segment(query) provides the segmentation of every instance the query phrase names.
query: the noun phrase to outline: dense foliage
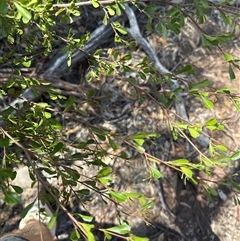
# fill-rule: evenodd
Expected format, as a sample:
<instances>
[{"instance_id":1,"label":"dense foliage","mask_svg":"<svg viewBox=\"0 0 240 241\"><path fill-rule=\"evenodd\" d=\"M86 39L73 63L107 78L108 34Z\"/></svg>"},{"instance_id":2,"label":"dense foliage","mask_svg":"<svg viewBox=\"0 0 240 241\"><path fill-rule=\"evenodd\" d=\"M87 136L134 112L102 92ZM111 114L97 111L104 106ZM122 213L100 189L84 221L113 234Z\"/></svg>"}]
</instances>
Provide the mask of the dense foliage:
<instances>
[{"instance_id":1,"label":"dense foliage","mask_svg":"<svg viewBox=\"0 0 240 241\"><path fill-rule=\"evenodd\" d=\"M121 150L121 146L128 146L143 155L147 163L150 180L158 180L163 176L157 165L166 165L178 171L184 182L189 181L196 185L203 184L209 196L217 195L217 191L209 185L209 180L201 179L196 171L205 173L209 177L213 168L219 167L222 171L240 157L240 150L232 150L217 140L210 137L208 131L224 131L224 122L213 117L202 124L189 122L184 105L183 96L187 95L201 100L206 109L214 109L215 104L209 96L228 96L232 102L232 107L240 111L240 95L229 88L213 89L211 80L205 79L196 83L185 81L190 76L195 74L193 67L189 65L182 67L176 71L169 70L157 59L157 55L140 32L133 14L140 13L147 21L143 31L154 32L161 36L172 34L179 35L188 20L192 22L201 34L201 44L209 50L217 48L221 50L224 58L229 65L229 82L236 79L234 71L239 70L239 60L230 53L222 51L222 47L234 39L239 32L238 9L232 1L172 1L157 2L121 1L108 0L100 1L71 2L46 0L0 0L0 23L2 47L0 60L2 69L7 68L9 71L5 81L2 76L0 91L2 106L0 114L0 143L2 159L0 169L0 188L4 195L6 203L12 205L18 203L22 188L12 184L16 174L15 168L21 164L27 165L33 185L40 181L50 194L38 198L46 199L67 212L75 227L71 235L72 240L77 240L82 236L89 240L95 240L93 233L95 227L90 216L79 214L80 220L76 218L77 214L72 214L66 210L65 206L73 194L78 201L86 200L90 192L96 192L107 200L124 209L122 205L137 200L140 206L134 213L144 219L154 203L139 193L134 193L114 190L114 174L110 165L104 161L109 147L116 152L118 157L126 161L130 158L127 153ZM68 69L75 65L80 58L84 58L88 64L85 70L85 82L102 81L103 77L123 78L132 88L132 98L138 98L140 103L153 99L162 109L168 123L168 128L172 135L173 141L183 138L199 153L198 162L193 162L184 157L174 160L164 161L152 155L145 150L145 143L149 141L154 144L160 133L156 132L147 133L139 132L127 137L84 120L87 110L78 105L79 98L76 94L66 95L56 84ZM108 240L115 235L124 237L128 240L148 240L132 235L130 225L123 219L119 218L119 224L110 228L100 229ZM64 125L70 118L74 118L88 129L89 134L86 140L73 140L69 142ZM218 14L224 24L226 31L211 35L203 30L202 26L213 12ZM91 14L98 13L98 27L81 31L77 29L76 20L83 14ZM94 89L87 90L80 88L82 101L101 110L101 100ZM131 52L140 46L146 52L146 56L137 65L129 64L132 57ZM235 203L239 203L238 194L240 187L232 175L224 180L224 185L234 190L236 194ZM49 186L41 171L52 177L60 179L64 188L60 190L53 186ZM149 92L140 85L149 81L154 90L159 86L168 86L168 91ZM86 166L93 166L96 175L87 178L81 171ZM103 41L113 36L115 43L107 48ZM64 53L54 53L57 45L64 46ZM74 168L66 163L79 161L83 163ZM199 150L197 142L208 150L207 154ZM125 46L125 51L121 52L117 46ZM49 63L41 69L41 62ZM57 213L53 218L52 222L56 220ZM107 101L114 97L107 96ZM176 111L172 111L174 104Z\"/></svg>"}]
</instances>

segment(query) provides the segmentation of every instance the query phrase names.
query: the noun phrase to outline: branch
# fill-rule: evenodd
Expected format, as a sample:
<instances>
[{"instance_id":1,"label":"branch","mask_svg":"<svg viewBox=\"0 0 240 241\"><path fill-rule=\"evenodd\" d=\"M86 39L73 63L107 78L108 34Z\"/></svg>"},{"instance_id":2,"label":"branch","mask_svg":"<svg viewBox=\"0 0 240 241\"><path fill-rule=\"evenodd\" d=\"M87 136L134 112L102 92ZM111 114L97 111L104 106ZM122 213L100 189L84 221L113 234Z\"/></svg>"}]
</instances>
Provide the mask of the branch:
<instances>
[{"instance_id":1,"label":"branch","mask_svg":"<svg viewBox=\"0 0 240 241\"><path fill-rule=\"evenodd\" d=\"M126 28L130 34L137 42L143 49L146 52L150 59L153 63L157 71L158 71L162 74L170 74L174 75L169 70L162 65L155 51L149 42L144 38L140 32L137 20L134 11L127 5L129 4L125 4L125 11L130 23L130 28ZM184 120L188 122L189 118L188 117L183 98L182 97L181 93L177 93L176 96L178 100L179 101L175 101L175 107L177 114L181 116ZM201 134L197 139L197 140L202 146L207 147L208 147L209 143L209 138ZM179 87L178 81L177 80L172 78L170 82L171 84L171 89L174 90Z\"/></svg>"}]
</instances>

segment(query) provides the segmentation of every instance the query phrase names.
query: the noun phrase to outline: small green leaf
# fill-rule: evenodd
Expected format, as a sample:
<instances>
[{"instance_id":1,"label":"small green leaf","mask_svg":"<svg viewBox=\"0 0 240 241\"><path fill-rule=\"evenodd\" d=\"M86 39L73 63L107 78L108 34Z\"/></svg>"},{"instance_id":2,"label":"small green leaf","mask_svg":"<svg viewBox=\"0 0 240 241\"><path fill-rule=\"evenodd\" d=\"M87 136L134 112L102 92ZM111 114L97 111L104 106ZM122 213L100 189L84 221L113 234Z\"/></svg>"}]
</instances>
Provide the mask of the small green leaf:
<instances>
[{"instance_id":1,"label":"small green leaf","mask_svg":"<svg viewBox=\"0 0 240 241\"><path fill-rule=\"evenodd\" d=\"M215 106L214 105L212 101L211 101L201 94L201 98L206 108L211 109Z\"/></svg>"},{"instance_id":2,"label":"small green leaf","mask_svg":"<svg viewBox=\"0 0 240 241\"><path fill-rule=\"evenodd\" d=\"M103 240L111 240L112 238L112 236L108 233L107 232L107 231L102 230L102 231L104 234L105 239Z\"/></svg>"},{"instance_id":3,"label":"small green leaf","mask_svg":"<svg viewBox=\"0 0 240 241\"><path fill-rule=\"evenodd\" d=\"M125 28L121 27L116 27L116 30L122 34L125 35L127 34L127 30Z\"/></svg>"},{"instance_id":4,"label":"small green leaf","mask_svg":"<svg viewBox=\"0 0 240 241\"><path fill-rule=\"evenodd\" d=\"M132 234L130 234L130 238L129 241L149 241L149 239L145 237L142 237L136 236Z\"/></svg>"},{"instance_id":5,"label":"small green leaf","mask_svg":"<svg viewBox=\"0 0 240 241\"><path fill-rule=\"evenodd\" d=\"M20 202L20 196L16 193L9 191L3 191L5 199L4 197L4 199L6 204L13 205L14 205Z\"/></svg>"},{"instance_id":6,"label":"small green leaf","mask_svg":"<svg viewBox=\"0 0 240 241\"><path fill-rule=\"evenodd\" d=\"M232 24L232 18L222 11L219 11L220 14L222 19L224 20L224 22L231 26Z\"/></svg>"},{"instance_id":7,"label":"small green leaf","mask_svg":"<svg viewBox=\"0 0 240 241\"><path fill-rule=\"evenodd\" d=\"M177 75L188 72L188 73L193 74L195 74L195 72L192 67L191 65L187 65L184 67L176 73Z\"/></svg>"},{"instance_id":8,"label":"small green leaf","mask_svg":"<svg viewBox=\"0 0 240 241\"><path fill-rule=\"evenodd\" d=\"M216 145L216 148L221 151L226 152L227 152L227 147L223 145Z\"/></svg>"},{"instance_id":9,"label":"small green leaf","mask_svg":"<svg viewBox=\"0 0 240 241\"><path fill-rule=\"evenodd\" d=\"M235 107L237 110L238 111L240 111L240 98L232 98L232 102Z\"/></svg>"},{"instance_id":10,"label":"small green leaf","mask_svg":"<svg viewBox=\"0 0 240 241\"><path fill-rule=\"evenodd\" d=\"M87 95L87 99L89 100L95 95L96 91L93 89L89 90L89 91Z\"/></svg>"},{"instance_id":11,"label":"small green leaf","mask_svg":"<svg viewBox=\"0 0 240 241\"><path fill-rule=\"evenodd\" d=\"M16 2L13 2L16 7L18 11L21 15L23 19L23 22L26 23L27 23L31 20L32 16L30 12L25 8L20 5Z\"/></svg>"},{"instance_id":12,"label":"small green leaf","mask_svg":"<svg viewBox=\"0 0 240 241\"><path fill-rule=\"evenodd\" d=\"M124 9L125 8L124 5L122 3L116 2L115 8L116 8L116 13L118 16L121 16L121 8ZM120 7L122 7L120 8Z\"/></svg>"},{"instance_id":13,"label":"small green leaf","mask_svg":"<svg viewBox=\"0 0 240 241\"><path fill-rule=\"evenodd\" d=\"M29 67L31 66L32 60L28 60L30 61L23 61L22 64L23 66L28 68Z\"/></svg>"},{"instance_id":14,"label":"small green leaf","mask_svg":"<svg viewBox=\"0 0 240 241\"><path fill-rule=\"evenodd\" d=\"M20 214L20 216L22 219L26 216L29 211L34 205L36 201L36 198L34 201L29 204L26 208L24 208Z\"/></svg>"},{"instance_id":15,"label":"small green leaf","mask_svg":"<svg viewBox=\"0 0 240 241\"><path fill-rule=\"evenodd\" d=\"M50 112L45 112L47 111L43 112L43 114L46 119L50 119L51 117L52 116Z\"/></svg>"},{"instance_id":16,"label":"small green leaf","mask_svg":"<svg viewBox=\"0 0 240 241\"><path fill-rule=\"evenodd\" d=\"M236 77L231 65L230 63L229 68L229 72L230 80L232 81L236 80Z\"/></svg>"},{"instance_id":17,"label":"small green leaf","mask_svg":"<svg viewBox=\"0 0 240 241\"><path fill-rule=\"evenodd\" d=\"M162 176L161 172L157 169L152 166L150 167L152 176L157 179L160 179Z\"/></svg>"},{"instance_id":18,"label":"small green leaf","mask_svg":"<svg viewBox=\"0 0 240 241\"><path fill-rule=\"evenodd\" d=\"M192 175L193 175L192 171L188 168L184 167L180 167L180 168L186 176L187 177L191 179L192 179Z\"/></svg>"},{"instance_id":19,"label":"small green leaf","mask_svg":"<svg viewBox=\"0 0 240 241\"><path fill-rule=\"evenodd\" d=\"M134 139L134 142L141 147L144 143L144 140L142 139Z\"/></svg>"},{"instance_id":20,"label":"small green leaf","mask_svg":"<svg viewBox=\"0 0 240 241\"><path fill-rule=\"evenodd\" d=\"M82 218L84 222L92 222L93 221L93 217L91 216L81 214L77 214L78 216Z\"/></svg>"},{"instance_id":21,"label":"small green leaf","mask_svg":"<svg viewBox=\"0 0 240 241\"><path fill-rule=\"evenodd\" d=\"M188 127L189 132L192 137L195 138L199 137L200 133L193 127Z\"/></svg>"},{"instance_id":22,"label":"small green leaf","mask_svg":"<svg viewBox=\"0 0 240 241\"><path fill-rule=\"evenodd\" d=\"M14 180L16 176L17 173L11 169L9 168L2 168L1 166L0 171L0 178L11 178L9 179Z\"/></svg>"},{"instance_id":23,"label":"small green leaf","mask_svg":"<svg viewBox=\"0 0 240 241\"><path fill-rule=\"evenodd\" d=\"M176 159L178 160L170 161L169 162L169 163L176 166L180 166L189 164L189 160L185 159Z\"/></svg>"},{"instance_id":24,"label":"small green leaf","mask_svg":"<svg viewBox=\"0 0 240 241\"><path fill-rule=\"evenodd\" d=\"M118 144L113 141L113 140L109 138L109 143L111 147L113 150L117 150L119 148Z\"/></svg>"},{"instance_id":25,"label":"small green leaf","mask_svg":"<svg viewBox=\"0 0 240 241\"><path fill-rule=\"evenodd\" d=\"M64 144L62 142L58 142L56 146L55 145L53 152L52 150L52 154L54 154L61 150L63 148Z\"/></svg>"},{"instance_id":26,"label":"small green leaf","mask_svg":"<svg viewBox=\"0 0 240 241\"><path fill-rule=\"evenodd\" d=\"M126 201L127 197L125 194L119 192L111 191L110 192L110 196L116 199L117 201L122 202Z\"/></svg>"},{"instance_id":27,"label":"small green leaf","mask_svg":"<svg viewBox=\"0 0 240 241\"><path fill-rule=\"evenodd\" d=\"M72 241L76 241L80 239L80 234L77 229L74 229L71 233L70 238Z\"/></svg>"},{"instance_id":28,"label":"small green leaf","mask_svg":"<svg viewBox=\"0 0 240 241\"><path fill-rule=\"evenodd\" d=\"M55 16L58 16L59 15L67 9L63 8L60 8L56 13L55 11Z\"/></svg>"},{"instance_id":29,"label":"small green leaf","mask_svg":"<svg viewBox=\"0 0 240 241\"><path fill-rule=\"evenodd\" d=\"M97 0L91 0L92 2L92 4L94 8L98 8L100 6Z\"/></svg>"},{"instance_id":30,"label":"small green leaf","mask_svg":"<svg viewBox=\"0 0 240 241\"><path fill-rule=\"evenodd\" d=\"M64 110L65 113L74 103L76 99L74 96L70 96L67 101L66 106Z\"/></svg>"},{"instance_id":31,"label":"small green leaf","mask_svg":"<svg viewBox=\"0 0 240 241\"><path fill-rule=\"evenodd\" d=\"M115 15L115 11L111 6L107 6L107 9L110 16L114 16Z\"/></svg>"},{"instance_id":32,"label":"small green leaf","mask_svg":"<svg viewBox=\"0 0 240 241\"><path fill-rule=\"evenodd\" d=\"M234 59L233 55L229 54L231 53L224 52L223 55L224 53L224 57L227 62L231 62L235 60Z\"/></svg>"},{"instance_id":33,"label":"small green leaf","mask_svg":"<svg viewBox=\"0 0 240 241\"><path fill-rule=\"evenodd\" d=\"M207 127L208 126L215 126L217 124L217 120L214 118L211 119L206 122Z\"/></svg>"},{"instance_id":34,"label":"small green leaf","mask_svg":"<svg viewBox=\"0 0 240 241\"><path fill-rule=\"evenodd\" d=\"M6 0L1 0L0 3L0 14L1 14L5 15L8 11L7 3Z\"/></svg>"},{"instance_id":35,"label":"small green leaf","mask_svg":"<svg viewBox=\"0 0 240 241\"><path fill-rule=\"evenodd\" d=\"M207 189L207 191L208 191L214 196L218 196L218 192L213 188L209 186Z\"/></svg>"},{"instance_id":36,"label":"small green leaf","mask_svg":"<svg viewBox=\"0 0 240 241\"><path fill-rule=\"evenodd\" d=\"M82 189L74 191L80 195L85 195L86 196L90 195L90 190L88 189Z\"/></svg>"},{"instance_id":37,"label":"small green leaf","mask_svg":"<svg viewBox=\"0 0 240 241\"><path fill-rule=\"evenodd\" d=\"M146 210L152 208L154 206L154 201L152 201L142 206L141 209L140 209L141 211ZM141 202L141 199L139 201ZM144 203L146 200L144 200ZM142 204L142 203L141 204Z\"/></svg>"},{"instance_id":38,"label":"small green leaf","mask_svg":"<svg viewBox=\"0 0 240 241\"><path fill-rule=\"evenodd\" d=\"M103 168L98 172L97 177L101 177L106 176L110 174L111 174L111 171L112 173L110 166L109 168L108 166Z\"/></svg>"},{"instance_id":39,"label":"small green leaf","mask_svg":"<svg viewBox=\"0 0 240 241\"><path fill-rule=\"evenodd\" d=\"M86 232L88 241L95 241L95 238L91 230L95 227L94 226L93 224L81 223L81 225L84 229Z\"/></svg>"},{"instance_id":40,"label":"small green leaf","mask_svg":"<svg viewBox=\"0 0 240 241\"><path fill-rule=\"evenodd\" d=\"M195 91L201 89L202 89L211 85L213 85L213 82L207 79L204 80L195 84L190 85L190 89L191 91Z\"/></svg>"},{"instance_id":41,"label":"small green leaf","mask_svg":"<svg viewBox=\"0 0 240 241\"><path fill-rule=\"evenodd\" d=\"M142 80L146 80L146 75L142 72L141 71L137 73L139 74L139 75Z\"/></svg>"},{"instance_id":42,"label":"small green leaf","mask_svg":"<svg viewBox=\"0 0 240 241\"><path fill-rule=\"evenodd\" d=\"M96 134L102 136L104 136L108 134L108 131L103 129L101 129L95 126L89 126L90 129Z\"/></svg>"},{"instance_id":43,"label":"small green leaf","mask_svg":"<svg viewBox=\"0 0 240 241\"><path fill-rule=\"evenodd\" d=\"M236 160L240 159L240 151L235 152L232 156L231 154L230 158L232 161L236 161Z\"/></svg>"},{"instance_id":44,"label":"small green leaf","mask_svg":"<svg viewBox=\"0 0 240 241\"><path fill-rule=\"evenodd\" d=\"M131 227L130 226L126 224L121 224L123 225L114 226L116 227L107 228L106 230L110 231L111 232L112 232L122 235L129 233L131 231Z\"/></svg>"},{"instance_id":45,"label":"small green leaf","mask_svg":"<svg viewBox=\"0 0 240 241\"><path fill-rule=\"evenodd\" d=\"M10 142L9 138L0 138L0 147L9 147L10 146Z\"/></svg>"},{"instance_id":46,"label":"small green leaf","mask_svg":"<svg viewBox=\"0 0 240 241\"><path fill-rule=\"evenodd\" d=\"M210 140L209 147L209 153L211 157L213 157L215 153L215 151L211 141Z\"/></svg>"},{"instance_id":47,"label":"small green leaf","mask_svg":"<svg viewBox=\"0 0 240 241\"><path fill-rule=\"evenodd\" d=\"M50 220L47 226L50 230L54 227L55 224L56 226L56 223L58 215L58 209L53 215Z\"/></svg>"},{"instance_id":48,"label":"small green leaf","mask_svg":"<svg viewBox=\"0 0 240 241\"><path fill-rule=\"evenodd\" d=\"M14 189L14 190L16 193L20 194L24 191L23 190L21 187L13 185L10 186Z\"/></svg>"}]
</instances>

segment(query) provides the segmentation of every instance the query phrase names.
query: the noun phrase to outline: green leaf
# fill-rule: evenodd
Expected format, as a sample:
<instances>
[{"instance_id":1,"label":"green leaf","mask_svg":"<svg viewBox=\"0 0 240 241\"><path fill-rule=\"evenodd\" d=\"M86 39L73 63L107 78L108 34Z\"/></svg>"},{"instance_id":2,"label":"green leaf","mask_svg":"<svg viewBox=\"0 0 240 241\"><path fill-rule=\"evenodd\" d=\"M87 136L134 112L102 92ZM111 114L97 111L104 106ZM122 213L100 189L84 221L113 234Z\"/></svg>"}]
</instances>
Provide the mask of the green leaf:
<instances>
[{"instance_id":1,"label":"green leaf","mask_svg":"<svg viewBox=\"0 0 240 241\"><path fill-rule=\"evenodd\" d=\"M71 233L70 238L72 241L76 241L80 239L80 234L77 229L74 229Z\"/></svg>"},{"instance_id":2,"label":"green leaf","mask_svg":"<svg viewBox=\"0 0 240 241\"><path fill-rule=\"evenodd\" d=\"M229 66L229 76L231 81L234 81L236 78L235 74L232 68L231 63Z\"/></svg>"},{"instance_id":3,"label":"green leaf","mask_svg":"<svg viewBox=\"0 0 240 241\"><path fill-rule=\"evenodd\" d=\"M127 30L125 28L121 27L116 27L116 30L122 34L125 35L127 34Z\"/></svg>"},{"instance_id":4,"label":"green leaf","mask_svg":"<svg viewBox=\"0 0 240 241\"><path fill-rule=\"evenodd\" d=\"M240 98L232 98L232 102L235 107L237 110L238 111L240 111Z\"/></svg>"},{"instance_id":5,"label":"green leaf","mask_svg":"<svg viewBox=\"0 0 240 241\"><path fill-rule=\"evenodd\" d=\"M209 147L209 153L211 157L213 157L215 153L215 151L211 141L210 140Z\"/></svg>"},{"instance_id":6,"label":"green leaf","mask_svg":"<svg viewBox=\"0 0 240 241\"><path fill-rule=\"evenodd\" d=\"M113 150L117 150L119 148L118 144L113 141L112 139L108 138L109 139L109 143L110 145Z\"/></svg>"},{"instance_id":7,"label":"green leaf","mask_svg":"<svg viewBox=\"0 0 240 241\"><path fill-rule=\"evenodd\" d=\"M47 226L49 230L50 229L51 230L54 226L56 223L58 215L58 209L53 215L50 220Z\"/></svg>"},{"instance_id":8,"label":"green leaf","mask_svg":"<svg viewBox=\"0 0 240 241\"><path fill-rule=\"evenodd\" d=\"M28 60L30 61L23 61L22 64L23 66L28 68L29 67L31 66L32 60Z\"/></svg>"},{"instance_id":9,"label":"green leaf","mask_svg":"<svg viewBox=\"0 0 240 241\"><path fill-rule=\"evenodd\" d=\"M9 179L14 180L16 176L17 173L11 169L9 168L2 168L1 166L0 171L0 179L3 178L11 178Z\"/></svg>"},{"instance_id":10,"label":"green leaf","mask_svg":"<svg viewBox=\"0 0 240 241\"><path fill-rule=\"evenodd\" d=\"M152 176L157 179L160 179L162 176L161 172L157 169L152 166L150 166Z\"/></svg>"},{"instance_id":11,"label":"green leaf","mask_svg":"<svg viewBox=\"0 0 240 241\"><path fill-rule=\"evenodd\" d=\"M170 161L169 162L169 163L176 166L180 166L189 164L189 160L185 159L176 159L178 160Z\"/></svg>"},{"instance_id":12,"label":"green leaf","mask_svg":"<svg viewBox=\"0 0 240 241\"><path fill-rule=\"evenodd\" d=\"M107 6L107 9L110 16L114 16L115 15L115 11L111 6Z\"/></svg>"},{"instance_id":13,"label":"green leaf","mask_svg":"<svg viewBox=\"0 0 240 241\"><path fill-rule=\"evenodd\" d=\"M154 206L154 201L152 201L144 205L140 208L141 211L146 210L152 208ZM141 199L139 200L141 202ZM145 200L144 200L145 201ZM141 203L142 204L142 203Z\"/></svg>"},{"instance_id":14,"label":"green leaf","mask_svg":"<svg viewBox=\"0 0 240 241\"><path fill-rule=\"evenodd\" d=\"M89 91L87 95L87 99L89 100L95 95L96 91L93 89L89 90Z\"/></svg>"},{"instance_id":15,"label":"green leaf","mask_svg":"<svg viewBox=\"0 0 240 241\"><path fill-rule=\"evenodd\" d=\"M213 82L207 79L204 80L195 84L190 85L190 89L191 91L195 91L201 89L202 89L211 85L213 85Z\"/></svg>"},{"instance_id":16,"label":"green leaf","mask_svg":"<svg viewBox=\"0 0 240 241\"><path fill-rule=\"evenodd\" d=\"M200 133L193 127L188 127L189 132L192 137L195 138L199 137Z\"/></svg>"},{"instance_id":17,"label":"green leaf","mask_svg":"<svg viewBox=\"0 0 240 241\"><path fill-rule=\"evenodd\" d=\"M94 8L98 8L100 6L97 0L91 0L92 4Z\"/></svg>"},{"instance_id":18,"label":"green leaf","mask_svg":"<svg viewBox=\"0 0 240 241\"><path fill-rule=\"evenodd\" d=\"M103 230L102 231L104 234L105 239L103 240L111 240L112 238L112 236L108 233L106 232L108 231Z\"/></svg>"},{"instance_id":19,"label":"green leaf","mask_svg":"<svg viewBox=\"0 0 240 241\"><path fill-rule=\"evenodd\" d=\"M22 219L26 216L29 211L34 205L36 201L36 199L32 202L26 207L21 211L20 216Z\"/></svg>"},{"instance_id":20,"label":"green leaf","mask_svg":"<svg viewBox=\"0 0 240 241\"><path fill-rule=\"evenodd\" d=\"M67 9L64 8L59 8L59 9L56 13L55 11L55 16L58 16L59 15Z\"/></svg>"},{"instance_id":21,"label":"green leaf","mask_svg":"<svg viewBox=\"0 0 240 241\"><path fill-rule=\"evenodd\" d=\"M78 216L82 218L84 222L92 222L93 221L93 217L91 216L81 214L77 214Z\"/></svg>"},{"instance_id":22,"label":"green leaf","mask_svg":"<svg viewBox=\"0 0 240 241\"><path fill-rule=\"evenodd\" d=\"M110 196L116 199L117 201L122 202L126 201L127 197L125 194L119 192L111 191L110 192Z\"/></svg>"},{"instance_id":23,"label":"green leaf","mask_svg":"<svg viewBox=\"0 0 240 241\"><path fill-rule=\"evenodd\" d=\"M180 168L186 176L187 177L191 179L192 179L192 175L193 175L192 171L188 168L184 167L180 167Z\"/></svg>"},{"instance_id":24,"label":"green leaf","mask_svg":"<svg viewBox=\"0 0 240 241\"><path fill-rule=\"evenodd\" d=\"M14 189L14 190L16 193L20 194L24 191L23 190L21 187L13 185L10 186Z\"/></svg>"},{"instance_id":25,"label":"green leaf","mask_svg":"<svg viewBox=\"0 0 240 241\"><path fill-rule=\"evenodd\" d=\"M26 23L27 23L31 20L32 16L30 12L25 8L20 5L16 2L13 2L17 9L19 13L19 15L20 13L23 19L23 22Z\"/></svg>"},{"instance_id":26,"label":"green leaf","mask_svg":"<svg viewBox=\"0 0 240 241\"><path fill-rule=\"evenodd\" d=\"M98 172L97 177L101 177L106 176L110 174L112 173L110 172L112 172L110 167L105 167L103 168Z\"/></svg>"},{"instance_id":27,"label":"green leaf","mask_svg":"<svg viewBox=\"0 0 240 241\"><path fill-rule=\"evenodd\" d=\"M64 144L62 142L58 142L56 146L55 145L53 152L52 150L52 154L54 154L61 150L63 148Z\"/></svg>"},{"instance_id":28,"label":"green leaf","mask_svg":"<svg viewBox=\"0 0 240 241\"><path fill-rule=\"evenodd\" d=\"M209 120L208 120L205 125L210 126L216 126L217 122L218 121L214 118L213 118Z\"/></svg>"},{"instance_id":29,"label":"green leaf","mask_svg":"<svg viewBox=\"0 0 240 241\"><path fill-rule=\"evenodd\" d=\"M219 11L220 14L222 19L224 20L224 22L231 26L232 24L232 18L222 11Z\"/></svg>"},{"instance_id":30,"label":"green leaf","mask_svg":"<svg viewBox=\"0 0 240 241\"><path fill-rule=\"evenodd\" d=\"M5 199L4 197L4 199L6 204L13 205L14 205L20 202L20 196L16 193L9 191L3 191Z\"/></svg>"},{"instance_id":31,"label":"green leaf","mask_svg":"<svg viewBox=\"0 0 240 241\"><path fill-rule=\"evenodd\" d=\"M231 154L230 158L232 161L236 161L236 160L240 159L240 151L235 152L232 156Z\"/></svg>"},{"instance_id":32,"label":"green leaf","mask_svg":"<svg viewBox=\"0 0 240 241\"><path fill-rule=\"evenodd\" d=\"M230 53L224 52L223 55L224 53L224 57L227 62L233 62L234 60L233 54L232 56Z\"/></svg>"},{"instance_id":33,"label":"green leaf","mask_svg":"<svg viewBox=\"0 0 240 241\"><path fill-rule=\"evenodd\" d=\"M176 73L177 75L188 72L188 73L193 74L195 74L195 72L192 67L191 65L187 65L184 67Z\"/></svg>"},{"instance_id":34,"label":"green leaf","mask_svg":"<svg viewBox=\"0 0 240 241\"><path fill-rule=\"evenodd\" d=\"M214 196L218 196L218 192L213 188L209 186L208 185L207 191L208 191Z\"/></svg>"},{"instance_id":35,"label":"green leaf","mask_svg":"<svg viewBox=\"0 0 240 241\"><path fill-rule=\"evenodd\" d=\"M81 189L76 191L78 194L87 196L90 195L90 190L88 189Z\"/></svg>"},{"instance_id":36,"label":"green leaf","mask_svg":"<svg viewBox=\"0 0 240 241\"><path fill-rule=\"evenodd\" d=\"M50 112L45 112L47 111L43 112L43 114L46 119L50 119L51 117L52 116Z\"/></svg>"},{"instance_id":37,"label":"green leaf","mask_svg":"<svg viewBox=\"0 0 240 241\"><path fill-rule=\"evenodd\" d=\"M214 105L212 101L211 101L201 94L201 98L206 108L211 109L215 106Z\"/></svg>"},{"instance_id":38,"label":"green leaf","mask_svg":"<svg viewBox=\"0 0 240 241\"><path fill-rule=\"evenodd\" d=\"M130 239L127 241L149 241L149 239L145 237L142 237L136 236L132 234L130 234Z\"/></svg>"},{"instance_id":39,"label":"green leaf","mask_svg":"<svg viewBox=\"0 0 240 241\"><path fill-rule=\"evenodd\" d=\"M139 75L142 80L146 80L146 75L142 72L141 71L137 73L139 74Z\"/></svg>"},{"instance_id":40,"label":"green leaf","mask_svg":"<svg viewBox=\"0 0 240 241\"><path fill-rule=\"evenodd\" d=\"M0 138L0 147L9 147L10 146L10 142L9 138Z\"/></svg>"},{"instance_id":41,"label":"green leaf","mask_svg":"<svg viewBox=\"0 0 240 241\"><path fill-rule=\"evenodd\" d=\"M70 96L67 101L66 106L64 110L65 113L74 103L76 99L75 96Z\"/></svg>"},{"instance_id":42,"label":"green leaf","mask_svg":"<svg viewBox=\"0 0 240 241\"><path fill-rule=\"evenodd\" d=\"M84 229L85 230L87 235L88 241L95 241L95 238L91 230L94 228L94 225L92 224L81 223L81 225Z\"/></svg>"},{"instance_id":43,"label":"green leaf","mask_svg":"<svg viewBox=\"0 0 240 241\"><path fill-rule=\"evenodd\" d=\"M0 14L5 15L8 11L7 3L6 0L1 0L0 3Z\"/></svg>"},{"instance_id":44,"label":"green leaf","mask_svg":"<svg viewBox=\"0 0 240 241\"><path fill-rule=\"evenodd\" d=\"M215 147L219 150L224 152L228 152L226 151L228 150L226 146L222 145L216 145Z\"/></svg>"},{"instance_id":45,"label":"green leaf","mask_svg":"<svg viewBox=\"0 0 240 241\"><path fill-rule=\"evenodd\" d=\"M96 134L102 136L104 136L108 134L108 131L106 130L101 129L95 126L89 126L90 129Z\"/></svg>"},{"instance_id":46,"label":"green leaf","mask_svg":"<svg viewBox=\"0 0 240 241\"><path fill-rule=\"evenodd\" d=\"M144 139L134 139L134 141L138 146L142 147L142 146L144 143Z\"/></svg>"},{"instance_id":47,"label":"green leaf","mask_svg":"<svg viewBox=\"0 0 240 241\"><path fill-rule=\"evenodd\" d=\"M107 228L106 230L110 231L111 232L112 232L122 235L129 233L131 231L131 227L130 226L126 224L121 224L123 225L114 226L116 227Z\"/></svg>"}]
</instances>

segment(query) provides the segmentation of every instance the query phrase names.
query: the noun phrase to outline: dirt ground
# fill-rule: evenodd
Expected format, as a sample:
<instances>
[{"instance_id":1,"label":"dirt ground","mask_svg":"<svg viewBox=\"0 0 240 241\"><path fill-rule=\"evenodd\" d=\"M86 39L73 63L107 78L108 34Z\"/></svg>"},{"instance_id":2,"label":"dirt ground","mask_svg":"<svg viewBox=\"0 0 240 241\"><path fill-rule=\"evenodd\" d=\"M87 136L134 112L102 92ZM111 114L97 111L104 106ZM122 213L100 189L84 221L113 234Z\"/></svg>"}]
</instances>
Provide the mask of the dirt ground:
<instances>
[{"instance_id":1,"label":"dirt ground","mask_svg":"<svg viewBox=\"0 0 240 241\"><path fill-rule=\"evenodd\" d=\"M195 186L190 183L184 184L178 173L163 165L159 166L163 177L159 183L147 181L146 165L143 158L137 153L129 148L125 150L131 157L131 161L126 162L120 159L107 157L104 161L111 165L116 175L114 182L115 188L126 191L140 191L155 202L152 210L148 215L148 219L151 225L146 225L142 219L133 215L126 218L133 228L135 235L146 236L152 241L214 241L218 240L225 241L235 241L240 240L239 219L240 207L235 205L233 201L234 193L222 185L213 184L218 191L218 196L214 197L212 201L208 199L201 185ZM184 140L173 141L172 137L167 128L166 119L160 106L149 99L143 104L129 97L130 88L122 78L108 77L101 83L93 83L92 86L96 86L100 96L112 95L114 98L101 101L102 109L86 117L88 120L123 136L128 136L138 131L159 132L160 136L154 145L148 142L145 147L147 152L165 161L181 158L188 158L194 162L198 160L198 153ZM192 45L198 42L198 36L188 25L173 42L171 35L165 39L155 34L148 35L148 40L154 47L161 61L171 70L178 69L185 64L191 64L196 72L197 76L191 76L187 79L188 83L208 79L214 82L213 88L234 88L238 95L240 91L240 70L235 68L236 80L231 82L228 75L228 67L220 50L216 48L211 52L202 48L201 44ZM211 137L216 139L234 151L240 146L240 115L234 108L229 98L221 96L217 98L213 96L211 98L215 105L214 109L208 111L199 100L186 95L184 98L190 122L203 124L208 119L215 118L224 123L225 129L224 133L208 133ZM87 209L95 218L96 225L107 227L117 222L118 212L113 204L104 204L96 194L92 194L92 199L87 204ZM17 228L20 218L19 214L22 209L21 205L10 207L6 206L0 195L0 235ZM58 220L57 236L59 240L68 241L73 226L64 213L60 212ZM65 127L70 141L80 137L85 140L90 132L83 126L70 120ZM239 159L233 163L233 168L222 171L216 168L211 178L219 183L228 175L240 173ZM232 53L236 57L240 56L239 36L230 43L224 47L224 51ZM76 200L72 200L72 204L67 208L73 212L82 212L86 210ZM140 48L132 53L134 57L132 61L138 61L144 54ZM171 212L164 208L160 194L162 194L167 206ZM87 168L83 170L90 175L95 171ZM101 234L97 233L97 240L103 240ZM197 146L202 152L207 153L205 148ZM121 240L116 237L111 240ZM124 109L121 115L117 114ZM236 180L240 181L237 175ZM171 111L175 111L173 106Z\"/></svg>"}]
</instances>

